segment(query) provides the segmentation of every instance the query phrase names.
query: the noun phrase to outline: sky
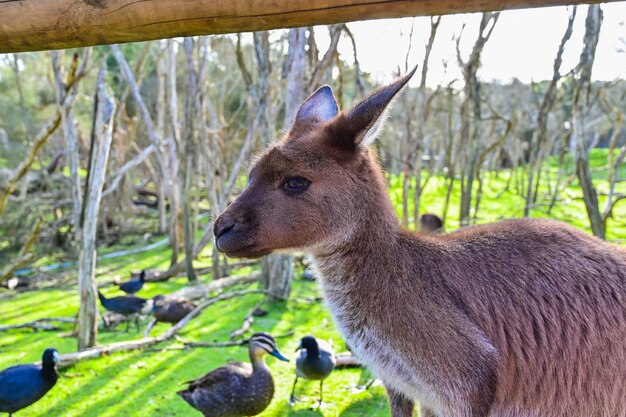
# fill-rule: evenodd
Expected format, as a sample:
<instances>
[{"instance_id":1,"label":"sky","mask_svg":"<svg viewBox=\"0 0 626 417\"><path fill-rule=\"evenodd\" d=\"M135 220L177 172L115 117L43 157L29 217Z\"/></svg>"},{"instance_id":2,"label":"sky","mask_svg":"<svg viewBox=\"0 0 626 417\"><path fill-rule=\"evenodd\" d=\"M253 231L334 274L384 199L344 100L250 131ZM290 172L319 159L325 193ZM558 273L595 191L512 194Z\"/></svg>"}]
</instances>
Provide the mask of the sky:
<instances>
[{"instance_id":1,"label":"sky","mask_svg":"<svg viewBox=\"0 0 626 417\"><path fill-rule=\"evenodd\" d=\"M514 10L502 12L491 37L484 48L479 78L484 81L499 80L505 82L515 78L525 82L545 80L552 78L552 68L557 49L566 27L571 7L549 7L545 8ZM409 58L409 66L422 63L424 48L430 32L429 17L375 20L349 23L348 27L356 36L359 60L363 70L372 74L377 81L384 82L393 78L399 66L404 73L405 59L409 43L412 21L414 30ZM431 57L427 82L430 86L462 77L456 62L456 54L453 36L460 33L462 25L466 24L461 43L462 57L467 59L477 35L481 14L443 15ZM603 4L604 18L592 76L595 80L613 80L617 78L626 78L626 51L619 54L618 49L626 49L626 2ZM581 50L587 6L578 6L572 37L566 46L562 73L569 71L578 61ZM352 46L345 38L339 45L339 51L345 60L351 60ZM322 51L327 42L326 30L321 28L315 31ZM447 61L449 65L445 74L443 61ZM419 75L411 82L418 85Z\"/></svg>"}]
</instances>

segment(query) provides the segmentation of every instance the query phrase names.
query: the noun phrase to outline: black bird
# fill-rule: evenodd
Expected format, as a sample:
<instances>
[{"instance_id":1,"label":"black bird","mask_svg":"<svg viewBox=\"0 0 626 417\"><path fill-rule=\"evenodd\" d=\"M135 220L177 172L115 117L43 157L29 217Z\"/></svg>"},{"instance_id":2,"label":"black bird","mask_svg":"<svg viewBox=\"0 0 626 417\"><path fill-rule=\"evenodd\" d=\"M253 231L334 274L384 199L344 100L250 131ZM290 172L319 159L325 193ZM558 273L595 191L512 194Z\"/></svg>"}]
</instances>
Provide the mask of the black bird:
<instances>
[{"instance_id":1,"label":"black bird","mask_svg":"<svg viewBox=\"0 0 626 417\"><path fill-rule=\"evenodd\" d=\"M194 408L203 413L205 417L232 417L255 416L265 410L271 401L274 393L274 383L270 372L263 358L267 353L283 361L289 361L278 350L274 339L268 333L256 333L249 340L249 354L251 364L239 362L225 365L210 372L203 377L194 381L190 381L187 389L177 393Z\"/></svg>"},{"instance_id":2,"label":"black bird","mask_svg":"<svg viewBox=\"0 0 626 417\"><path fill-rule=\"evenodd\" d=\"M9 417L14 413L32 404L44 396L56 383L58 378L58 374L56 370L56 365L59 361L59 357L58 353L55 349L49 348L44 351L41 365L35 365L27 364L12 366L0 372L0 412L4 412L9 413Z\"/></svg>"},{"instance_id":3,"label":"black bird","mask_svg":"<svg viewBox=\"0 0 626 417\"><path fill-rule=\"evenodd\" d=\"M300 354L296 361L296 377L290 398L290 405L294 405L296 400L294 393L299 377L310 380L320 380L320 390L319 405L322 406L323 394L323 381L334 370L336 363L336 359L332 347L327 343L321 339L317 339L312 336L304 336L301 341L296 351L300 350Z\"/></svg>"},{"instance_id":4,"label":"black bird","mask_svg":"<svg viewBox=\"0 0 626 417\"><path fill-rule=\"evenodd\" d=\"M143 286L145 282L145 269L140 272L139 278L130 280L119 285L119 288L123 291L128 294L134 294L140 290Z\"/></svg>"},{"instance_id":5,"label":"black bird","mask_svg":"<svg viewBox=\"0 0 626 417\"><path fill-rule=\"evenodd\" d=\"M146 306L148 300L134 296L120 296L109 298L107 298L98 291L98 294L101 305L107 310L113 312L126 316L135 316L135 321L138 332L139 330L139 318L138 316ZM126 331L128 331L131 322L127 322L127 326Z\"/></svg>"},{"instance_id":6,"label":"black bird","mask_svg":"<svg viewBox=\"0 0 626 417\"><path fill-rule=\"evenodd\" d=\"M197 307L196 305L188 299L183 297L172 298L168 298L162 295L158 295L152 298L153 302L152 312L157 322L162 322L176 324L190 312Z\"/></svg>"}]
</instances>

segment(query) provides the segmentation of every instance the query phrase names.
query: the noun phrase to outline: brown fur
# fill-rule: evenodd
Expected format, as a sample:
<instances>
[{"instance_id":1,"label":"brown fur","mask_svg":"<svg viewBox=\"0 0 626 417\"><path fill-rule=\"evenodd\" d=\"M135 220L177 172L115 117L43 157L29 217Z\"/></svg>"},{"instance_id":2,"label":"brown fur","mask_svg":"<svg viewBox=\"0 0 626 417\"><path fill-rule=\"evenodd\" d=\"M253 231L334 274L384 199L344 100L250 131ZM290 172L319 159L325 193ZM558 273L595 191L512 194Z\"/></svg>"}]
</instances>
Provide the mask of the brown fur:
<instances>
[{"instance_id":1,"label":"brown fur","mask_svg":"<svg viewBox=\"0 0 626 417\"><path fill-rule=\"evenodd\" d=\"M310 116L296 122L287 136L261 155L251 170L249 186L217 220L215 226L217 248L233 256L256 257L277 250L304 250L312 255L319 270L321 288L337 324L355 352L387 386L393 417L410 417L414 401L420 402L426 416L453 417L517 417L626 416L626 249L610 245L562 223L545 220L515 220L463 229L449 234L418 235L400 229L389 199L377 155L362 142L393 96L408 81L407 77L373 94L351 111L323 121ZM282 189L286 179L301 176L311 182L307 190L296 195Z\"/></svg>"}]
</instances>

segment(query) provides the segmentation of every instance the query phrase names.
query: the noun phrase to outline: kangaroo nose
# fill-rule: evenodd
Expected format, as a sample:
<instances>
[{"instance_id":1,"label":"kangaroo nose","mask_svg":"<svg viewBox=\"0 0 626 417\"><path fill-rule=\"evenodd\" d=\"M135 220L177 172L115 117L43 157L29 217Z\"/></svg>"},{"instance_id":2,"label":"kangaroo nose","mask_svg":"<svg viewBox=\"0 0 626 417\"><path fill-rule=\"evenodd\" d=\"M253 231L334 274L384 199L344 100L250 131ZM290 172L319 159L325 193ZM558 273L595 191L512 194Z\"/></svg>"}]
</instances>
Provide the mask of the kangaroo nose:
<instances>
[{"instance_id":1,"label":"kangaroo nose","mask_svg":"<svg viewBox=\"0 0 626 417\"><path fill-rule=\"evenodd\" d=\"M233 219L226 216L222 215L215 221L213 231L214 235L216 239L233 229L236 223Z\"/></svg>"}]
</instances>

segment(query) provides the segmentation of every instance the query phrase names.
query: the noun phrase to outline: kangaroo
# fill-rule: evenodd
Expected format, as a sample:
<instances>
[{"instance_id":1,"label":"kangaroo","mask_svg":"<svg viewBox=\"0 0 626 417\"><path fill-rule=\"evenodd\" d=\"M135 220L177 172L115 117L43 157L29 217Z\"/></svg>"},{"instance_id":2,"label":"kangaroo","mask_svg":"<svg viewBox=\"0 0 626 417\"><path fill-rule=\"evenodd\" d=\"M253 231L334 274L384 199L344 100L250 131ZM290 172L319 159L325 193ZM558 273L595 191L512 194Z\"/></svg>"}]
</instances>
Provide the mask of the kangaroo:
<instances>
[{"instance_id":1,"label":"kangaroo","mask_svg":"<svg viewBox=\"0 0 626 417\"><path fill-rule=\"evenodd\" d=\"M348 111L340 113L331 88L324 85L302 104L288 133L256 158L249 173L249 185L215 222L214 231L217 248L229 256L255 258L277 251L304 251L314 258L323 295L337 325L355 353L385 384L393 417L411 417L415 401L420 403L422 417L539 417L626 416L626 249L603 242L561 222L535 219L513 220L462 229L448 234L416 234L402 229L389 199L381 166L370 144L378 133L390 103L416 70L370 95Z\"/></svg>"}]
</instances>

